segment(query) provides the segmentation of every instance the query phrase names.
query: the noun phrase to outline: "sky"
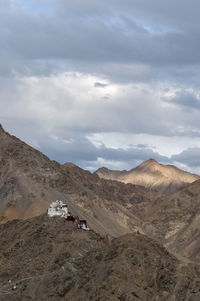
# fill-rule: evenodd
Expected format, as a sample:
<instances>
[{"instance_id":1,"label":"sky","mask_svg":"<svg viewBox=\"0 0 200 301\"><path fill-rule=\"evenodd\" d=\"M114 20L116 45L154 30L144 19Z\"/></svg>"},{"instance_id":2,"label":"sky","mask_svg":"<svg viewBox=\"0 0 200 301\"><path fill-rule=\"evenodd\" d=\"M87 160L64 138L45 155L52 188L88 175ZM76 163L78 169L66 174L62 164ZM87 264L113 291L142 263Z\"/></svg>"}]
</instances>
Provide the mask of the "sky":
<instances>
[{"instance_id":1,"label":"sky","mask_svg":"<svg viewBox=\"0 0 200 301\"><path fill-rule=\"evenodd\" d=\"M0 0L0 121L5 129L60 163L73 162L83 168L93 171L102 165L112 169L130 169L151 157L164 164L174 164L183 169L200 174L200 20L199 16L200 4L198 0L171 0L165 1L155 0L38 0Z\"/></svg>"}]
</instances>

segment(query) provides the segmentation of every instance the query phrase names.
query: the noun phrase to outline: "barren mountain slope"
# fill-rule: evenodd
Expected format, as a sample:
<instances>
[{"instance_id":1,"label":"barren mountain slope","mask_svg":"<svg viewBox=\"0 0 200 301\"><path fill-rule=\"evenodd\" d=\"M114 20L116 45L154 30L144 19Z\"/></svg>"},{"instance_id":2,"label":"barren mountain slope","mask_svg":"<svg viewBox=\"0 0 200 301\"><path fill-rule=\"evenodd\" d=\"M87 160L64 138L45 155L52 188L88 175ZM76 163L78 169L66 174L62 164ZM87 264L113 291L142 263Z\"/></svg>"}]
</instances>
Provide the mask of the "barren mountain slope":
<instances>
[{"instance_id":1,"label":"barren mountain slope","mask_svg":"<svg viewBox=\"0 0 200 301\"><path fill-rule=\"evenodd\" d=\"M23 217L28 217L37 215L44 211L48 205L53 199L61 197L60 193L63 187L69 191L77 186L76 184L71 178L70 174L63 173L59 164L50 160L41 153L21 141L15 137L10 135L0 128L0 212L4 211L4 213L8 218Z\"/></svg>"},{"instance_id":2,"label":"barren mountain slope","mask_svg":"<svg viewBox=\"0 0 200 301\"><path fill-rule=\"evenodd\" d=\"M134 168L129 171L113 171L108 169L104 167L97 170L96 173L101 178L119 181L125 183L130 183L144 186L149 188L158 190L163 193L171 193L186 185L195 181L199 179L200 177L197 175L186 172L174 166L170 165L166 165L160 164L156 161L152 159L144 162L135 168Z\"/></svg>"},{"instance_id":3,"label":"barren mountain slope","mask_svg":"<svg viewBox=\"0 0 200 301\"><path fill-rule=\"evenodd\" d=\"M161 246L145 236L138 234L129 234L110 241L94 233L76 229L70 224L59 218L49 218L45 215L24 221L13 221L0 226L1 245L0 254L0 301L48 300L57 301L61 300L72 301L94 300L105 301L150 300L177 301L196 301L200 299L200 268L191 264L184 264L173 257Z\"/></svg>"},{"instance_id":4,"label":"barren mountain slope","mask_svg":"<svg viewBox=\"0 0 200 301\"><path fill-rule=\"evenodd\" d=\"M126 233L138 228L141 223L137 216L145 209L145 203L154 200L160 194L138 186L110 181L106 181L72 164L61 165L56 162L50 160L41 153L21 141L15 137L10 135L0 128L0 206L1 222L5 222L10 219L19 218L26 218L38 215L44 213L51 202L56 199L60 199L67 202L73 214L77 215L88 220L90 226L98 232L114 236L118 236Z\"/></svg>"},{"instance_id":5,"label":"barren mountain slope","mask_svg":"<svg viewBox=\"0 0 200 301\"><path fill-rule=\"evenodd\" d=\"M27 145L15 137L11 136L2 129L0 129L0 207L2 223L10 219L31 217L45 212L50 202L56 199L60 199L67 202L73 214L78 215L82 218L87 219L90 227L101 234L107 234L113 237L117 237L126 233L139 231L148 235L164 243L173 252L178 252L182 255L191 258L189 260L200 261L199 252L199 205L200 187L199 182L194 183L172 195L164 197L158 193L139 186L101 179L96 175L82 169L75 165L70 163L62 165L48 159L46 156Z\"/></svg>"},{"instance_id":6,"label":"barren mountain slope","mask_svg":"<svg viewBox=\"0 0 200 301\"><path fill-rule=\"evenodd\" d=\"M171 252L179 254L188 258L192 261L196 261L200 262L200 182L199 180L164 198L163 197L159 198L149 206L147 204L147 209L148 215L143 219L147 221L146 225L150 224L154 226L154 227L149 234L162 240L165 245ZM150 228L146 227L146 232L148 232Z\"/></svg>"}]
</instances>

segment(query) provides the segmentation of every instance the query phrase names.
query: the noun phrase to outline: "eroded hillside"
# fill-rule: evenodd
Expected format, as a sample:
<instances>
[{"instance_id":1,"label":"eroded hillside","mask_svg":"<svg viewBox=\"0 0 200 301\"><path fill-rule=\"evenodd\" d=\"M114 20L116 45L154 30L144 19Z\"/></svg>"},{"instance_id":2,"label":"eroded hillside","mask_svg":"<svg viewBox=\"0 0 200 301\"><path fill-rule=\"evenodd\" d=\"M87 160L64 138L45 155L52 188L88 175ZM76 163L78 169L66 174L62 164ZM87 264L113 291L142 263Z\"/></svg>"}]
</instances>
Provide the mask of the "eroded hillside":
<instances>
[{"instance_id":1,"label":"eroded hillside","mask_svg":"<svg viewBox=\"0 0 200 301\"><path fill-rule=\"evenodd\" d=\"M200 300L200 273L199 266L195 266L181 262L167 252L162 246L146 236L139 234L128 234L111 241L96 234L92 231L85 231L78 229L68 222L61 218L49 218L45 215L24 221L13 221L0 226L1 243L0 256L0 301L46 300L50 301L67 300L81 301L86 300L112 301L121 300L186 300Z\"/></svg>"},{"instance_id":2,"label":"eroded hillside","mask_svg":"<svg viewBox=\"0 0 200 301\"><path fill-rule=\"evenodd\" d=\"M108 234L112 236L118 236L132 231L133 227L141 225L138 215L146 202L152 201L159 196L159 193L147 189L143 187L129 184L120 183L113 181L107 181L80 168L72 164L61 165L54 161L49 160L45 155L29 146L15 137L10 135L1 128L0 133L0 208L1 222L5 222L17 218L28 218L45 213L50 203L57 199L66 201L74 215L78 215L87 220L90 226L96 231L102 234Z\"/></svg>"}]
</instances>

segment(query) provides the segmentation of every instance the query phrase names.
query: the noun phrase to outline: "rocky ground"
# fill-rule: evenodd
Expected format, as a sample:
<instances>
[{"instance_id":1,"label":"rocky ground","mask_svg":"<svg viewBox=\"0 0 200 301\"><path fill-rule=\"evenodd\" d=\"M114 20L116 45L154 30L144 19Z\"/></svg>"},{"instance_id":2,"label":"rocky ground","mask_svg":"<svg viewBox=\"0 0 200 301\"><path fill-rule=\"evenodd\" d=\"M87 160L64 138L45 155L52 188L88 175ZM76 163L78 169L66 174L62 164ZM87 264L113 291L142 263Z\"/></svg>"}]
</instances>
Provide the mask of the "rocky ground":
<instances>
[{"instance_id":1,"label":"rocky ground","mask_svg":"<svg viewBox=\"0 0 200 301\"><path fill-rule=\"evenodd\" d=\"M40 301L44 300L51 301L65 300L80 301L92 300L96 301L119 300L125 301L140 300L171 301L182 300L195 301L200 300L200 243L200 184L199 180L167 196L141 186L103 179L70 163L62 165L49 159L44 155L18 139L5 132L0 125L0 265L0 301L25 301L31 300ZM59 218L48 218L45 213L50 203L57 199L66 202L73 214L87 220L92 231L87 232L76 228L74 225ZM150 161L150 167L153 163L153 177L157 175L158 164Z\"/></svg>"},{"instance_id":2,"label":"rocky ground","mask_svg":"<svg viewBox=\"0 0 200 301\"><path fill-rule=\"evenodd\" d=\"M200 300L200 269L198 265L183 263L168 253L165 248L144 235L138 234L130 234L111 240L106 237L102 237L92 231L77 230L73 225L61 218L50 218L44 215L24 221L16 220L0 226L1 247L0 252L0 301L7 301L45 300L52 301L66 300L81 301L91 300L95 301L116 300L127 301L136 300L186 300L194 301Z\"/></svg>"}]
</instances>

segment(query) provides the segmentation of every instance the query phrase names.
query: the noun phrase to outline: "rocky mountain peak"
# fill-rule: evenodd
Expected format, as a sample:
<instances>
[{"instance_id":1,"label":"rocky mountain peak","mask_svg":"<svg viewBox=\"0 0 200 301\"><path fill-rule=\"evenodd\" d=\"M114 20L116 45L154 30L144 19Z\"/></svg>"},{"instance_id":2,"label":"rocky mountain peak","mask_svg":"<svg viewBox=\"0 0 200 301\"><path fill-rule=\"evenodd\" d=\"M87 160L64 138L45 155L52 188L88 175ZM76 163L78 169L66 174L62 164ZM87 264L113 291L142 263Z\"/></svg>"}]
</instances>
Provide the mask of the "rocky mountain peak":
<instances>
[{"instance_id":1,"label":"rocky mountain peak","mask_svg":"<svg viewBox=\"0 0 200 301\"><path fill-rule=\"evenodd\" d=\"M139 165L128 171L116 171L103 168L98 169L96 172L100 178L103 178L109 180L116 180L125 183L129 183L137 185L141 185L149 188L157 190L163 193L170 193L175 191L182 187L199 179L199 176L185 171L180 169L175 166L171 165L165 165L158 162L152 158L143 162Z\"/></svg>"},{"instance_id":2,"label":"rocky mountain peak","mask_svg":"<svg viewBox=\"0 0 200 301\"><path fill-rule=\"evenodd\" d=\"M143 162L143 164L151 164L149 163L153 164L151 163L158 164L159 164L158 161L154 160L156 159L151 158Z\"/></svg>"},{"instance_id":3,"label":"rocky mountain peak","mask_svg":"<svg viewBox=\"0 0 200 301\"><path fill-rule=\"evenodd\" d=\"M75 164L71 162L66 162L68 163L64 163L63 166L67 168L75 168L79 167Z\"/></svg>"},{"instance_id":4,"label":"rocky mountain peak","mask_svg":"<svg viewBox=\"0 0 200 301\"><path fill-rule=\"evenodd\" d=\"M154 159L151 158L147 160L142 162L139 166L147 167L150 166L160 166L161 164L159 162Z\"/></svg>"},{"instance_id":5,"label":"rocky mountain peak","mask_svg":"<svg viewBox=\"0 0 200 301\"><path fill-rule=\"evenodd\" d=\"M104 167L99 167L101 168L97 169L96 173L99 172L105 172L103 173L108 172L109 172L109 169L103 166Z\"/></svg>"}]
</instances>

